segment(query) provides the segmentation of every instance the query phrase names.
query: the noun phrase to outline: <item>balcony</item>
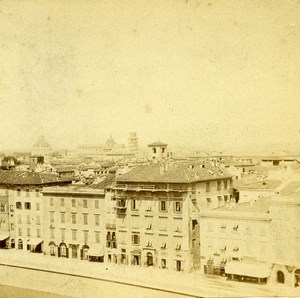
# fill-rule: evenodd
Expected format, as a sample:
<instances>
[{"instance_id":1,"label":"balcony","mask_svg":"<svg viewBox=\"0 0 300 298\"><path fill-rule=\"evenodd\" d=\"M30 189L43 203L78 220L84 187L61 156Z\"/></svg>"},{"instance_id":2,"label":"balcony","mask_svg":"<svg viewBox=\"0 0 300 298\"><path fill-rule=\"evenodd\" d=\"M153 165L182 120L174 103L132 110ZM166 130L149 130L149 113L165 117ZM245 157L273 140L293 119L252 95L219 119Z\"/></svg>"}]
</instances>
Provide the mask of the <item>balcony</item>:
<instances>
[{"instance_id":1,"label":"balcony","mask_svg":"<svg viewBox=\"0 0 300 298\"><path fill-rule=\"evenodd\" d=\"M106 223L106 228L109 229L116 229L116 224L114 223Z\"/></svg>"},{"instance_id":2,"label":"balcony","mask_svg":"<svg viewBox=\"0 0 300 298\"><path fill-rule=\"evenodd\" d=\"M179 193L188 191L188 187L182 186L173 185L165 184L161 185L149 184L118 184L115 186L115 190L128 191L134 191L138 192L141 191L160 192L179 192Z\"/></svg>"},{"instance_id":3,"label":"balcony","mask_svg":"<svg viewBox=\"0 0 300 298\"><path fill-rule=\"evenodd\" d=\"M118 215L122 215L126 214L126 208L127 210L126 204L126 200L122 199L118 199L120 200L117 200L116 209L117 209L117 213Z\"/></svg>"}]
</instances>

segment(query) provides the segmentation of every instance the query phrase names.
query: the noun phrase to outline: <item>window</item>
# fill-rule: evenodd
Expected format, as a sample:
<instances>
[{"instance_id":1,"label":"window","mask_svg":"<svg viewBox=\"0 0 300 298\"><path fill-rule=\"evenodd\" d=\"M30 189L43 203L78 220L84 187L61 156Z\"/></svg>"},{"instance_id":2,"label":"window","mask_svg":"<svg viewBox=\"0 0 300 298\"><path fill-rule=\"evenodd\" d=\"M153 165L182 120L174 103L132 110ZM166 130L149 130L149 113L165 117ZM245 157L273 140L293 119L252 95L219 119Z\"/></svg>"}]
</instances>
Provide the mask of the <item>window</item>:
<instances>
[{"instance_id":1,"label":"window","mask_svg":"<svg viewBox=\"0 0 300 298\"><path fill-rule=\"evenodd\" d=\"M11 227L10 225L11 230L14 230L14 223L11 223Z\"/></svg>"},{"instance_id":2,"label":"window","mask_svg":"<svg viewBox=\"0 0 300 298\"><path fill-rule=\"evenodd\" d=\"M5 212L5 206L2 202L0 205L0 210L1 212Z\"/></svg>"},{"instance_id":3,"label":"window","mask_svg":"<svg viewBox=\"0 0 300 298\"><path fill-rule=\"evenodd\" d=\"M211 201L212 203L211 198L206 198L207 202L207 207L209 208L211 205Z\"/></svg>"},{"instance_id":4,"label":"window","mask_svg":"<svg viewBox=\"0 0 300 298\"><path fill-rule=\"evenodd\" d=\"M27 215L27 218L26 223L29 224L31 223L30 215Z\"/></svg>"},{"instance_id":5,"label":"window","mask_svg":"<svg viewBox=\"0 0 300 298\"><path fill-rule=\"evenodd\" d=\"M65 223L65 213L63 212L61 212L61 223Z\"/></svg>"},{"instance_id":6,"label":"window","mask_svg":"<svg viewBox=\"0 0 300 298\"><path fill-rule=\"evenodd\" d=\"M71 204L72 202L72 207L76 207L76 200L74 199L72 199Z\"/></svg>"},{"instance_id":7,"label":"window","mask_svg":"<svg viewBox=\"0 0 300 298\"><path fill-rule=\"evenodd\" d=\"M83 208L87 208L88 207L87 204L87 200L85 198L83 201Z\"/></svg>"},{"instance_id":8,"label":"window","mask_svg":"<svg viewBox=\"0 0 300 298\"><path fill-rule=\"evenodd\" d=\"M18 223L21 224L22 223L21 216L19 213L18 218Z\"/></svg>"},{"instance_id":9,"label":"window","mask_svg":"<svg viewBox=\"0 0 300 298\"><path fill-rule=\"evenodd\" d=\"M95 200L95 209L99 209L99 200Z\"/></svg>"},{"instance_id":10,"label":"window","mask_svg":"<svg viewBox=\"0 0 300 298\"><path fill-rule=\"evenodd\" d=\"M112 232L112 238L110 238L114 241L116 241L116 237L115 232Z\"/></svg>"},{"instance_id":11,"label":"window","mask_svg":"<svg viewBox=\"0 0 300 298\"><path fill-rule=\"evenodd\" d=\"M41 230L39 229L37 229L37 236L38 238L41 237Z\"/></svg>"},{"instance_id":12,"label":"window","mask_svg":"<svg viewBox=\"0 0 300 298\"><path fill-rule=\"evenodd\" d=\"M228 195L224 195L224 200L227 204L229 201L229 196Z\"/></svg>"},{"instance_id":13,"label":"window","mask_svg":"<svg viewBox=\"0 0 300 298\"><path fill-rule=\"evenodd\" d=\"M36 209L37 211L40 210L40 205L37 201L36 205Z\"/></svg>"},{"instance_id":14,"label":"window","mask_svg":"<svg viewBox=\"0 0 300 298\"><path fill-rule=\"evenodd\" d=\"M20 202L16 202L16 209L22 209L22 203Z\"/></svg>"},{"instance_id":15,"label":"window","mask_svg":"<svg viewBox=\"0 0 300 298\"><path fill-rule=\"evenodd\" d=\"M156 148L152 148L153 153L156 153Z\"/></svg>"},{"instance_id":16,"label":"window","mask_svg":"<svg viewBox=\"0 0 300 298\"><path fill-rule=\"evenodd\" d=\"M61 239L64 240L65 240L65 229L61 229Z\"/></svg>"},{"instance_id":17,"label":"window","mask_svg":"<svg viewBox=\"0 0 300 298\"><path fill-rule=\"evenodd\" d=\"M14 205L10 205L10 211L13 212L14 210Z\"/></svg>"},{"instance_id":18,"label":"window","mask_svg":"<svg viewBox=\"0 0 300 298\"><path fill-rule=\"evenodd\" d=\"M52 198L50 198L50 206L54 206L54 199Z\"/></svg>"},{"instance_id":19,"label":"window","mask_svg":"<svg viewBox=\"0 0 300 298\"><path fill-rule=\"evenodd\" d=\"M139 245L140 241L140 236L136 234L133 234L132 237L132 244L135 245Z\"/></svg>"},{"instance_id":20,"label":"window","mask_svg":"<svg viewBox=\"0 0 300 298\"><path fill-rule=\"evenodd\" d=\"M83 231L84 237L84 242L86 242L87 244L88 240L89 232L87 231Z\"/></svg>"},{"instance_id":21,"label":"window","mask_svg":"<svg viewBox=\"0 0 300 298\"><path fill-rule=\"evenodd\" d=\"M153 224L149 223L147 224L147 228L145 229L150 230L152 229L152 225Z\"/></svg>"},{"instance_id":22,"label":"window","mask_svg":"<svg viewBox=\"0 0 300 298\"><path fill-rule=\"evenodd\" d=\"M135 199L132 199L131 202L131 209L133 210L137 210L137 203Z\"/></svg>"},{"instance_id":23,"label":"window","mask_svg":"<svg viewBox=\"0 0 300 298\"><path fill-rule=\"evenodd\" d=\"M76 214L72 214L72 224L76 224Z\"/></svg>"},{"instance_id":24,"label":"window","mask_svg":"<svg viewBox=\"0 0 300 298\"><path fill-rule=\"evenodd\" d=\"M25 202L24 207L26 210L30 210L31 208L31 203L29 202Z\"/></svg>"},{"instance_id":25,"label":"window","mask_svg":"<svg viewBox=\"0 0 300 298\"><path fill-rule=\"evenodd\" d=\"M166 268L166 259L161 259L161 268L164 269Z\"/></svg>"},{"instance_id":26,"label":"window","mask_svg":"<svg viewBox=\"0 0 300 298\"><path fill-rule=\"evenodd\" d=\"M239 252L239 247L237 246L236 245L233 249L233 251L237 252L238 250Z\"/></svg>"},{"instance_id":27,"label":"window","mask_svg":"<svg viewBox=\"0 0 300 298\"><path fill-rule=\"evenodd\" d=\"M152 247L152 242L150 241L148 241L146 247Z\"/></svg>"},{"instance_id":28,"label":"window","mask_svg":"<svg viewBox=\"0 0 300 298\"><path fill-rule=\"evenodd\" d=\"M234 225L233 227L233 231L238 231L238 227L240 227L238 225Z\"/></svg>"},{"instance_id":29,"label":"window","mask_svg":"<svg viewBox=\"0 0 300 298\"><path fill-rule=\"evenodd\" d=\"M36 217L36 224L39 225L40 225L40 216L38 214Z\"/></svg>"},{"instance_id":30,"label":"window","mask_svg":"<svg viewBox=\"0 0 300 298\"><path fill-rule=\"evenodd\" d=\"M30 195L30 190L28 189L26 189L26 197L29 197Z\"/></svg>"},{"instance_id":31,"label":"window","mask_svg":"<svg viewBox=\"0 0 300 298\"><path fill-rule=\"evenodd\" d=\"M181 250L181 244L177 244L175 249L177 250Z\"/></svg>"},{"instance_id":32,"label":"window","mask_svg":"<svg viewBox=\"0 0 300 298\"><path fill-rule=\"evenodd\" d=\"M40 196L40 192L39 189L36 189L35 191L36 197L39 197Z\"/></svg>"},{"instance_id":33,"label":"window","mask_svg":"<svg viewBox=\"0 0 300 298\"><path fill-rule=\"evenodd\" d=\"M183 212L182 211L182 202L176 201L178 202L174 202L174 212L179 213Z\"/></svg>"},{"instance_id":34,"label":"window","mask_svg":"<svg viewBox=\"0 0 300 298\"><path fill-rule=\"evenodd\" d=\"M95 241L96 243L100 243L100 232L95 232Z\"/></svg>"},{"instance_id":35,"label":"window","mask_svg":"<svg viewBox=\"0 0 300 298\"><path fill-rule=\"evenodd\" d=\"M21 196L21 189L17 189L17 195L18 197Z\"/></svg>"},{"instance_id":36,"label":"window","mask_svg":"<svg viewBox=\"0 0 300 298\"><path fill-rule=\"evenodd\" d=\"M217 196L218 200L218 207L221 207L222 206L223 198L222 196Z\"/></svg>"},{"instance_id":37,"label":"window","mask_svg":"<svg viewBox=\"0 0 300 298\"><path fill-rule=\"evenodd\" d=\"M21 236L22 236L22 228L20 226L18 229L18 235Z\"/></svg>"},{"instance_id":38,"label":"window","mask_svg":"<svg viewBox=\"0 0 300 298\"><path fill-rule=\"evenodd\" d=\"M224 231L226 230L226 224L222 224L221 226L221 230Z\"/></svg>"},{"instance_id":39,"label":"window","mask_svg":"<svg viewBox=\"0 0 300 298\"><path fill-rule=\"evenodd\" d=\"M161 246L162 249L165 249L166 247L166 242L163 242Z\"/></svg>"},{"instance_id":40,"label":"window","mask_svg":"<svg viewBox=\"0 0 300 298\"><path fill-rule=\"evenodd\" d=\"M206 185L206 192L210 192L210 182L207 182Z\"/></svg>"},{"instance_id":41,"label":"window","mask_svg":"<svg viewBox=\"0 0 300 298\"><path fill-rule=\"evenodd\" d=\"M88 223L88 214L83 214L84 224L85 225L89 224Z\"/></svg>"},{"instance_id":42,"label":"window","mask_svg":"<svg viewBox=\"0 0 300 298\"><path fill-rule=\"evenodd\" d=\"M54 234L55 230L54 229L50 229L50 239L54 239Z\"/></svg>"},{"instance_id":43,"label":"window","mask_svg":"<svg viewBox=\"0 0 300 298\"><path fill-rule=\"evenodd\" d=\"M77 240L77 230L72 230L72 240Z\"/></svg>"},{"instance_id":44,"label":"window","mask_svg":"<svg viewBox=\"0 0 300 298\"><path fill-rule=\"evenodd\" d=\"M54 223L54 212L50 212L50 222L53 223Z\"/></svg>"},{"instance_id":45,"label":"window","mask_svg":"<svg viewBox=\"0 0 300 298\"><path fill-rule=\"evenodd\" d=\"M99 214L96 214L95 217L95 225L98 226L99 226L100 222L100 218Z\"/></svg>"},{"instance_id":46,"label":"window","mask_svg":"<svg viewBox=\"0 0 300 298\"><path fill-rule=\"evenodd\" d=\"M31 228L27 228L27 236L31 236Z\"/></svg>"},{"instance_id":47,"label":"window","mask_svg":"<svg viewBox=\"0 0 300 298\"><path fill-rule=\"evenodd\" d=\"M64 199L65 198L61 198L60 201L60 206L63 207L64 207L65 204Z\"/></svg>"},{"instance_id":48,"label":"window","mask_svg":"<svg viewBox=\"0 0 300 298\"><path fill-rule=\"evenodd\" d=\"M224 184L224 188L226 191L228 187L228 183L225 179Z\"/></svg>"},{"instance_id":49,"label":"window","mask_svg":"<svg viewBox=\"0 0 300 298\"><path fill-rule=\"evenodd\" d=\"M221 181L217 181L217 191L220 191L221 189Z\"/></svg>"},{"instance_id":50,"label":"window","mask_svg":"<svg viewBox=\"0 0 300 298\"><path fill-rule=\"evenodd\" d=\"M166 201L162 201L162 199L159 203L160 210L161 212L165 212L166 210Z\"/></svg>"}]
</instances>

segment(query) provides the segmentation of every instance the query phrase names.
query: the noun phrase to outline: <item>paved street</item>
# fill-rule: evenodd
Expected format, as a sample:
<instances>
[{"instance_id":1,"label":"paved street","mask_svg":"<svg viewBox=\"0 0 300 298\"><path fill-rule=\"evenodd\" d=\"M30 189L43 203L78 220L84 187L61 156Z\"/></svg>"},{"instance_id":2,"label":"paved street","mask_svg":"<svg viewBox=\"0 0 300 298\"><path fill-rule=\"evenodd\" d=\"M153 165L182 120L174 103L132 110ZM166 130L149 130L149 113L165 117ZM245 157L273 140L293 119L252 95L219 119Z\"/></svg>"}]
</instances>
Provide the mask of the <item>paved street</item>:
<instances>
[{"instance_id":1,"label":"paved street","mask_svg":"<svg viewBox=\"0 0 300 298\"><path fill-rule=\"evenodd\" d=\"M225 281L224 278L216 276L212 277L202 275L197 272L188 274L165 271L153 268L146 269L127 267L128 266L111 265L66 259L57 258L24 252L9 250L0 250L0 262L1 266L0 275L1 284L17 287L34 289L72 297L91 297L91 291L94 297L107 297L113 294L114 297L132 297L137 295L141 297L182 297L184 294L197 297L198 296L214 297L218 296L229 297L264 296L300 296L300 290L285 287L266 285L268 286ZM20 266L39 269L39 271L35 270L17 268L12 266Z\"/></svg>"}]
</instances>

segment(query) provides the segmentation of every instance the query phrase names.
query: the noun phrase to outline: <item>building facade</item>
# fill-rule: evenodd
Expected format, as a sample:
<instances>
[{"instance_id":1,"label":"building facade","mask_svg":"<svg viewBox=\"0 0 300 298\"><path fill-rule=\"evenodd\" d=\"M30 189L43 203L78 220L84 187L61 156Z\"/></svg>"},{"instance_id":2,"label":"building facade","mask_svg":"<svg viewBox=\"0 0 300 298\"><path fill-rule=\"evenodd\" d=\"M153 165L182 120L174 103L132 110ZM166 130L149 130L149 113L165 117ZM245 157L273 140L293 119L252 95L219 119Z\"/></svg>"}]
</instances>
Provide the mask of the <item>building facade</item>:
<instances>
[{"instance_id":1,"label":"building facade","mask_svg":"<svg viewBox=\"0 0 300 298\"><path fill-rule=\"evenodd\" d=\"M145 267L152 266L160 268L186 272L198 269L200 265L199 242L199 224L197 220L196 213L200 206L207 209L207 197L209 192L211 202L215 201L214 194L222 198L230 195L231 176L211 176L208 169L200 167L194 168L181 168L163 169L158 165L149 165L136 168L118 178L115 187L113 188L116 212L115 230L114 235L116 243L113 252L113 262ZM217 185L226 185L226 188L220 186L217 191ZM111 231L107 231L107 236L112 235ZM109 262L112 257L108 254L107 258Z\"/></svg>"},{"instance_id":2,"label":"building facade","mask_svg":"<svg viewBox=\"0 0 300 298\"><path fill-rule=\"evenodd\" d=\"M105 208L105 194L103 188L80 186L71 186L67 187L53 187L44 189L43 193L44 197L44 225L45 253L52 256L103 262L104 258L105 232L106 215Z\"/></svg>"}]
</instances>

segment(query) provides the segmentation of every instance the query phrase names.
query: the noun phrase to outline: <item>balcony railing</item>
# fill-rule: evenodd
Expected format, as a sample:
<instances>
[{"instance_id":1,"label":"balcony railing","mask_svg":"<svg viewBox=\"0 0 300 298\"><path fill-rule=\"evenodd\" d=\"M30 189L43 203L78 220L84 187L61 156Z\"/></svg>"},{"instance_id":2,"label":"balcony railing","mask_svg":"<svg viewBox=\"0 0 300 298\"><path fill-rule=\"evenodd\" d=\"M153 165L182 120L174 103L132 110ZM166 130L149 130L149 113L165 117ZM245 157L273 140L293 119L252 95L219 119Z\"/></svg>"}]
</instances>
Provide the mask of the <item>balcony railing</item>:
<instances>
[{"instance_id":1,"label":"balcony railing","mask_svg":"<svg viewBox=\"0 0 300 298\"><path fill-rule=\"evenodd\" d=\"M188 187L182 186L177 186L165 184L165 185L144 184L118 184L115 186L115 190L132 191L142 191L161 192L184 192L188 191Z\"/></svg>"}]
</instances>

